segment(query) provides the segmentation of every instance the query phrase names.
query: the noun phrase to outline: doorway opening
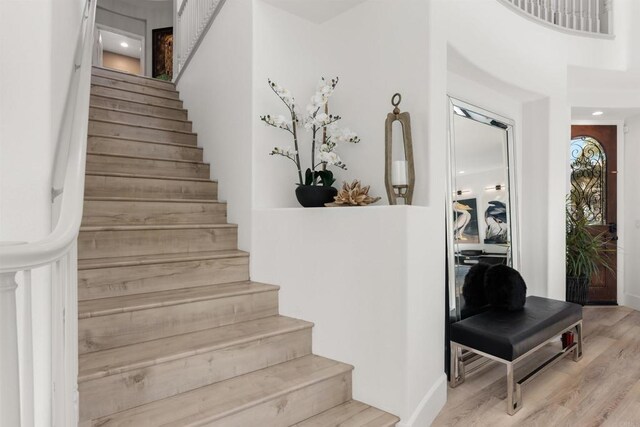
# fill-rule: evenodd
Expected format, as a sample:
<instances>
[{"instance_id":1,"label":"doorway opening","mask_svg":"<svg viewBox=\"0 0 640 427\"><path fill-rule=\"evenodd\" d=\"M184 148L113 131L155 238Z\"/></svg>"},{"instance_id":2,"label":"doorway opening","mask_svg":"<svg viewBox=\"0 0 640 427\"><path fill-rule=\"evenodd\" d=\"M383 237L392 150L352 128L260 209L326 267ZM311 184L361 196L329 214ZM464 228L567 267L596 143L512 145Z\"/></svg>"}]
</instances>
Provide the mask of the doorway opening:
<instances>
[{"instance_id":1,"label":"doorway opening","mask_svg":"<svg viewBox=\"0 0 640 427\"><path fill-rule=\"evenodd\" d=\"M606 125L572 125L571 130L570 161L571 200L575 203L570 209L580 209L580 216L586 218L591 234L602 236L606 250L605 261L609 268L602 265L590 278L588 287L587 304L600 304L613 305L617 304L617 281L616 276L617 262L617 127Z\"/></svg>"},{"instance_id":2,"label":"doorway opening","mask_svg":"<svg viewBox=\"0 0 640 427\"><path fill-rule=\"evenodd\" d=\"M97 24L97 50L96 54L97 60L99 66L138 75L145 75L145 61L144 57L145 53L145 40L144 36L131 33L121 30Z\"/></svg>"}]
</instances>

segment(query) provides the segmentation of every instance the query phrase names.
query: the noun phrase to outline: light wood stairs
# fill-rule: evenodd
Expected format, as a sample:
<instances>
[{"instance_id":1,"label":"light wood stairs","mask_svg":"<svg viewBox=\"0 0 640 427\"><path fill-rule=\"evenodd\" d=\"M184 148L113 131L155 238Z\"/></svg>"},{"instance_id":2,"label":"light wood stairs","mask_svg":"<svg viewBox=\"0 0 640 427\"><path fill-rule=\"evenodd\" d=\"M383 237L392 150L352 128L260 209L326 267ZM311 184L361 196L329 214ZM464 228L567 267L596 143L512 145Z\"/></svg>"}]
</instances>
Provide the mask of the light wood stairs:
<instances>
[{"instance_id":1,"label":"light wood stairs","mask_svg":"<svg viewBox=\"0 0 640 427\"><path fill-rule=\"evenodd\" d=\"M278 315L278 287L249 280L248 254L237 249L237 227L226 222L226 204L217 200L217 183L209 179L210 171L174 84L97 67L93 69L83 221L78 241L79 351L80 426L222 426L229 427L274 426L394 426L399 418L351 398L351 366L312 354L311 323Z\"/></svg>"}]
</instances>

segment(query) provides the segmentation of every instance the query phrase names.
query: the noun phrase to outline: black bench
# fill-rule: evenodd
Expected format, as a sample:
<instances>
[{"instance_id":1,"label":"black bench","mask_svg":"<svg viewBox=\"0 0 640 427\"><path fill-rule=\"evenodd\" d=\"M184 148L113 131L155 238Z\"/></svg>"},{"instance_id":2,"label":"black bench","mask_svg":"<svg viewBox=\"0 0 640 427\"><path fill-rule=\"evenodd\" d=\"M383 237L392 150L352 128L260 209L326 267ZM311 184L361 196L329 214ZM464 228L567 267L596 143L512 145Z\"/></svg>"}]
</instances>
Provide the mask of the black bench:
<instances>
[{"instance_id":1,"label":"black bench","mask_svg":"<svg viewBox=\"0 0 640 427\"><path fill-rule=\"evenodd\" d=\"M573 352L573 358L576 362L582 358L582 307L578 304L531 296L526 299L524 310L514 312L496 311L490 310L467 318L451 325L450 333L451 353L450 386L455 387L465 380L465 364L463 356L463 349L507 365L507 413L513 415L520 409L522 401L521 394L521 385L526 383L558 361L569 352ZM567 346L518 381L514 377L514 365L526 358L558 336L574 329L576 333L575 343Z\"/></svg>"}]
</instances>

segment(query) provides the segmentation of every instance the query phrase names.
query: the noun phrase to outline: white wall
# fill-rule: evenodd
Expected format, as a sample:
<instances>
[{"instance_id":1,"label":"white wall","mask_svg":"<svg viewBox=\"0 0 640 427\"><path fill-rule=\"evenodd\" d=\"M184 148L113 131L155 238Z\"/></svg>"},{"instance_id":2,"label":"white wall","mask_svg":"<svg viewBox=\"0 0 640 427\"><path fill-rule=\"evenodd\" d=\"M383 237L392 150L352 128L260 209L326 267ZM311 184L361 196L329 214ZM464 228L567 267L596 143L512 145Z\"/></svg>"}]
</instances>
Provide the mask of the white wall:
<instances>
[{"instance_id":1,"label":"white wall","mask_svg":"<svg viewBox=\"0 0 640 427\"><path fill-rule=\"evenodd\" d=\"M549 29L516 14L498 2L487 0L468 1L460 0L436 0L432 3L442 16L440 26L433 27L432 38L440 33L446 34L435 48L456 59L448 65L453 68L455 73L497 92L519 105L511 107L512 112L502 112L506 117L522 114L521 121L516 116L516 129L521 128L521 156L518 171L522 237L522 271L534 293L560 299L564 298L565 277L564 254L564 221L565 179L567 164L567 146L570 135L570 105L567 98L568 66L588 67L602 63L613 69L625 69L628 56L626 38L622 36L613 41L566 35ZM488 104L495 103L493 97L484 95L471 102L491 110ZM629 5L622 0L620 10ZM625 23L615 24L622 29ZM437 72L446 73L441 67Z\"/></svg>"},{"instance_id":2,"label":"white wall","mask_svg":"<svg viewBox=\"0 0 640 427\"><path fill-rule=\"evenodd\" d=\"M442 257L429 251L434 239L430 230L442 219L440 213L424 207L397 206L391 207L380 206L361 208L308 209L259 209L254 211L254 231L252 265L252 280L280 284L280 310L282 314L314 322L313 339L314 353L354 365L353 397L402 417L402 426L428 426L446 400L446 377L443 372L444 336L444 288L441 281L433 280L434 273L441 269Z\"/></svg>"},{"instance_id":3,"label":"white wall","mask_svg":"<svg viewBox=\"0 0 640 427\"><path fill-rule=\"evenodd\" d=\"M403 425L427 426L446 401L443 352L444 314L444 255L443 232L445 149L444 139L429 145L429 111L433 98L426 83L429 72L428 49L429 3L415 0L365 1L335 16L320 20L306 19L298 8L288 9L287 1L254 2L254 111L253 184L252 279L281 285L281 312L316 322L313 352L355 364L354 396L401 416ZM330 210L270 209L298 206L294 194L296 175L293 163L266 155L275 146L293 145L286 134L260 124L258 114L284 114L285 109L267 86L267 77L292 90L303 112L320 76L340 78L340 83L330 102L330 112L343 116L342 124L359 133L361 144L340 146L339 153L350 169L334 171L339 181L358 178L371 187L371 194L382 196L381 205L386 204L384 185L384 120L392 108L390 100L395 91L403 94L401 110L411 112L416 172L416 191L413 204L425 207L401 208L378 207ZM322 255L309 256L309 241L319 254L332 252L327 262L317 262ZM310 142L302 143L303 161L308 166ZM446 109L442 121L433 124L436 129L446 130ZM442 107L446 105L445 88L440 86Z\"/></svg>"},{"instance_id":4,"label":"white wall","mask_svg":"<svg viewBox=\"0 0 640 427\"><path fill-rule=\"evenodd\" d=\"M218 198L228 202L228 222L239 224L239 248L248 250L250 245L251 219L252 175L256 173L252 169L252 125L257 119L252 110L252 69L253 13L251 0L234 0L226 3L178 82L178 89L193 123L194 131L198 133L198 143L204 150L205 161L211 163L211 178L219 180ZM275 186L270 176L260 177L266 182Z\"/></svg>"},{"instance_id":5,"label":"white wall","mask_svg":"<svg viewBox=\"0 0 640 427\"><path fill-rule=\"evenodd\" d=\"M625 203L624 217L619 219L624 221L625 236L622 251L624 255L624 263L625 269L624 274L625 304L640 311L640 266L638 262L640 256L640 170L637 166L640 162L640 116L636 116L625 121L629 132L624 136L625 148L623 158L619 157L619 162L624 162L624 177L623 175Z\"/></svg>"},{"instance_id":6,"label":"white wall","mask_svg":"<svg viewBox=\"0 0 640 427\"><path fill-rule=\"evenodd\" d=\"M152 30L160 28L173 27L173 15L174 9L172 0L99 0L98 5L97 22L110 27L123 30L144 36L145 38L145 75L151 76L152 70Z\"/></svg>"},{"instance_id":7,"label":"white wall","mask_svg":"<svg viewBox=\"0 0 640 427\"><path fill-rule=\"evenodd\" d=\"M393 108L390 102L393 93L400 92L403 96L401 111L410 111L416 164L416 191L413 204L428 205L427 110L430 98L424 83L428 71L427 54L427 3L415 0L401 0L390 7L388 1L366 1L333 18L319 24L299 17L260 1L256 2L255 25L256 32L255 43L255 114L283 113L283 107L265 82L269 77L292 91L303 112L320 77L340 77L340 82L329 103L331 112L343 116L341 124L358 133L362 141L358 145L344 144L337 151L349 168L346 172L333 168L338 184L358 178L371 187L371 193L383 197L381 204L387 203L384 181L384 125L386 116ZM293 144L288 134L262 125L255 116L254 120L255 132L254 163L254 203L257 208L299 206L294 195L296 177L293 163L285 159L271 157L266 154L275 146L288 146ZM305 132L300 149L305 170L310 162L310 134Z\"/></svg>"},{"instance_id":8,"label":"white wall","mask_svg":"<svg viewBox=\"0 0 640 427\"><path fill-rule=\"evenodd\" d=\"M50 231L50 177L54 151L72 68L74 51L79 31L83 0L54 0L56 1L0 2L0 47L3 75L0 81L0 241L33 241L45 237ZM36 405L35 426L49 426L50 409L50 277L48 269L37 269L33 276L33 309L35 392ZM19 303L23 295L18 292Z\"/></svg>"}]
</instances>

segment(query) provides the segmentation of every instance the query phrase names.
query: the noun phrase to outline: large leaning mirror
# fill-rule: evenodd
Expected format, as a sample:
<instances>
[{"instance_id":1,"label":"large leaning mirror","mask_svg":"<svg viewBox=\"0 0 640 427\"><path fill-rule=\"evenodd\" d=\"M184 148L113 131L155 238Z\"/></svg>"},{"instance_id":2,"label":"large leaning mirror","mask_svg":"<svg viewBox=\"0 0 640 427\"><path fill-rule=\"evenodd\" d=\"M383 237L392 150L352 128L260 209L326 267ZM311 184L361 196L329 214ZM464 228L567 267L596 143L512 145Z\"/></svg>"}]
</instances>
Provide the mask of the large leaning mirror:
<instances>
[{"instance_id":1,"label":"large leaning mirror","mask_svg":"<svg viewBox=\"0 0 640 427\"><path fill-rule=\"evenodd\" d=\"M471 267L477 263L504 264L519 269L516 200L514 141L513 121L453 98L449 98L450 105L449 118L449 175L447 197L447 229L448 303L450 320L454 322L474 314L477 310L465 306L462 290L465 276Z\"/></svg>"}]
</instances>

